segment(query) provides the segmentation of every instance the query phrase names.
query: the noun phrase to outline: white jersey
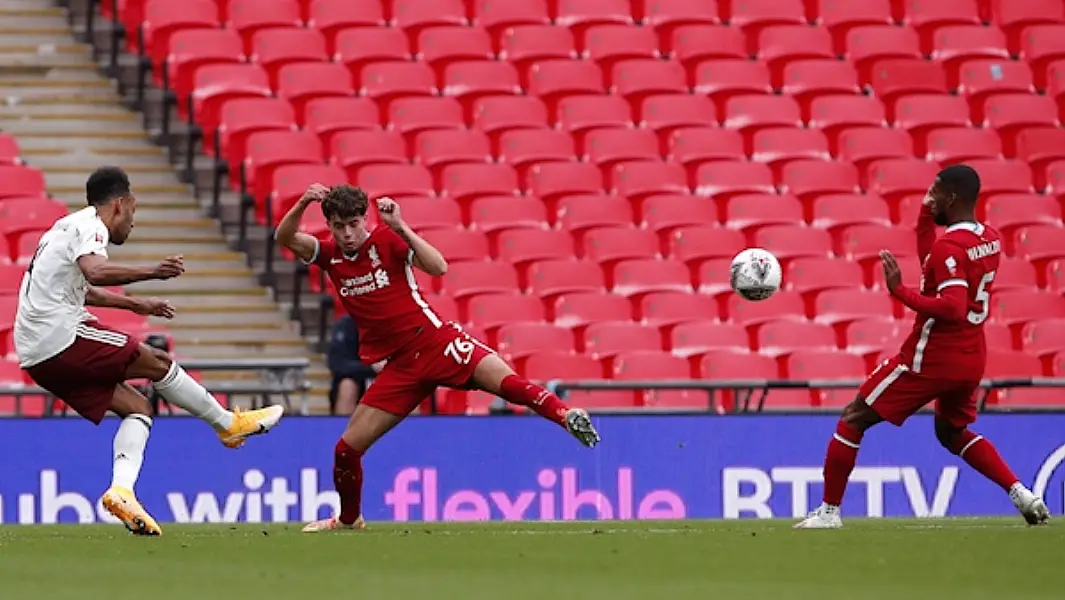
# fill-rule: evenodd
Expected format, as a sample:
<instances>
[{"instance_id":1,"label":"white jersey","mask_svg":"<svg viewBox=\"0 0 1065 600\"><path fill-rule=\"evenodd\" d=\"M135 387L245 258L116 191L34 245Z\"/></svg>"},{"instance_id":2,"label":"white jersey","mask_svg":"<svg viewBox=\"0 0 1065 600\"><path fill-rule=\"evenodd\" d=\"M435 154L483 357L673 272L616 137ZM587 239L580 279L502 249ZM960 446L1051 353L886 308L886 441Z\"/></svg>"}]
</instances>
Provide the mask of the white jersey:
<instances>
[{"instance_id":1,"label":"white jersey","mask_svg":"<svg viewBox=\"0 0 1065 600\"><path fill-rule=\"evenodd\" d=\"M14 329L14 343L21 367L27 368L56 356L74 343L76 328L80 323L95 318L85 309L85 299L89 284L78 265L78 257L94 254L106 257L109 240L109 231L99 217L95 207L88 207L60 219L42 236L35 254L22 280Z\"/></svg>"}]
</instances>

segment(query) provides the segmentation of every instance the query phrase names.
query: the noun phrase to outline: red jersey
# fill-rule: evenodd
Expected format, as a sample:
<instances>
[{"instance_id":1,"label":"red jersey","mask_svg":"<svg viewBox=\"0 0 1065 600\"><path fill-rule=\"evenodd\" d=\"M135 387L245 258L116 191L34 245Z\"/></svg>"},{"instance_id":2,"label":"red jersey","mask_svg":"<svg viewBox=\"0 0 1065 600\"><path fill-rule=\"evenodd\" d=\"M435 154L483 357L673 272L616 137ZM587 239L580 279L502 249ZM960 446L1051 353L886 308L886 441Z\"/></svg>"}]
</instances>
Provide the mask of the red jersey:
<instances>
[{"instance_id":1,"label":"red jersey","mask_svg":"<svg viewBox=\"0 0 1065 600\"><path fill-rule=\"evenodd\" d=\"M389 227L380 224L370 234L368 238L353 256L345 256L334 240L320 241L316 255L311 262L319 266L327 273L339 295L342 306L353 319L359 332L359 358L369 365L390 357L413 340L421 330L440 328L443 323L423 297L413 274L413 252L405 241Z\"/></svg>"},{"instance_id":2,"label":"red jersey","mask_svg":"<svg viewBox=\"0 0 1065 600\"><path fill-rule=\"evenodd\" d=\"M949 380L976 380L981 379L986 362L986 348L983 326L989 315L991 288L1001 259L1001 239L997 230L984 224L969 222L958 223L947 228L942 236L936 238L934 221L928 210L923 210L917 226L919 257L923 265L920 291L923 296L934 297L949 286L961 286L967 288L967 303L964 318L959 322L940 322L929 316L918 314L912 331L900 350L901 362L909 367L912 372L925 376Z\"/></svg>"}]
</instances>

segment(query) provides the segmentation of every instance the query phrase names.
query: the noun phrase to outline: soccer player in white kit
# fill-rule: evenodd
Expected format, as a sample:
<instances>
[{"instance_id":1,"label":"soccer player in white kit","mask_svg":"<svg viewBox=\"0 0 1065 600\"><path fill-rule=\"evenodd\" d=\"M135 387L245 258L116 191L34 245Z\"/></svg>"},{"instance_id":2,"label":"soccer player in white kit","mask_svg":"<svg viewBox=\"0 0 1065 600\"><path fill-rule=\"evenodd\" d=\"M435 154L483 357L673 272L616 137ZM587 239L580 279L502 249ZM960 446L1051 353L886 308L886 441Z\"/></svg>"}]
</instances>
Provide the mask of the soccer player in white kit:
<instances>
[{"instance_id":1,"label":"soccer player in white kit","mask_svg":"<svg viewBox=\"0 0 1065 600\"><path fill-rule=\"evenodd\" d=\"M135 497L134 487L140 471L152 423L153 408L145 397L125 382L132 379L149 379L162 398L211 424L226 447L239 448L248 437L266 432L280 421L284 411L280 405L247 412L225 410L215 398L164 353L139 342L127 334L101 324L84 306L113 307L170 319L175 309L166 301L118 295L102 288L147 280L166 280L184 273L182 256L173 256L154 266L143 267L118 265L108 261L107 244L123 245L133 228L136 204L126 172L116 167L102 167L91 175L86 184L88 207L58 220L43 236L22 280L14 329L15 349L22 367L36 383L59 398L88 420L98 425L109 410L122 419L113 444L113 479L102 499L103 506L137 535L161 535L161 528Z\"/></svg>"}]
</instances>

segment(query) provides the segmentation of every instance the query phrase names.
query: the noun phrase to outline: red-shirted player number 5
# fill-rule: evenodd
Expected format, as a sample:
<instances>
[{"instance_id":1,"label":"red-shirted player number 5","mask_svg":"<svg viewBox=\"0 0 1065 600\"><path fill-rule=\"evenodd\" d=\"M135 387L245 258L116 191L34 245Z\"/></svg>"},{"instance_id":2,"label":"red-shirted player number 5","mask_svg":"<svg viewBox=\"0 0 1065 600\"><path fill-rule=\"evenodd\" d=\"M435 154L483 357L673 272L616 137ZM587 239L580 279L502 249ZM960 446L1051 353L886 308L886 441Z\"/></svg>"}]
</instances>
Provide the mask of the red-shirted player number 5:
<instances>
[{"instance_id":1,"label":"red-shirted player number 5","mask_svg":"<svg viewBox=\"0 0 1065 600\"><path fill-rule=\"evenodd\" d=\"M460 336L451 341L446 347L443 354L453 359L458 363L464 365L470 362L475 347L473 342L467 340Z\"/></svg>"},{"instance_id":2,"label":"red-shirted player number 5","mask_svg":"<svg viewBox=\"0 0 1065 600\"><path fill-rule=\"evenodd\" d=\"M986 288L991 285L996 275L996 271L989 271L984 274L979 284L975 294L975 300L980 303L981 307L980 312L970 311L967 314L967 319L971 324L978 325L982 324L989 317L989 293Z\"/></svg>"}]
</instances>

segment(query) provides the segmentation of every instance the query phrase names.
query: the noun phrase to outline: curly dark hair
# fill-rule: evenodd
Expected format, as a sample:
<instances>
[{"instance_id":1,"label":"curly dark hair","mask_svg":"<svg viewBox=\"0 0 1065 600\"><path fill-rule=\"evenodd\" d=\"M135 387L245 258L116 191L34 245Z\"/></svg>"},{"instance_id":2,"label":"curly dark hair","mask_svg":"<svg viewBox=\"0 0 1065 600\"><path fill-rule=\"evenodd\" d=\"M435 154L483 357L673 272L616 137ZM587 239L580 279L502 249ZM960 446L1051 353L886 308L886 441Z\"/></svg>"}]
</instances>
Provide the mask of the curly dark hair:
<instances>
[{"instance_id":1,"label":"curly dark hair","mask_svg":"<svg viewBox=\"0 0 1065 600\"><path fill-rule=\"evenodd\" d=\"M366 193L360 188L345 184L341 184L331 188L322 203L322 212L327 221L332 221L335 217L345 221L366 215L369 203Z\"/></svg>"}]
</instances>

